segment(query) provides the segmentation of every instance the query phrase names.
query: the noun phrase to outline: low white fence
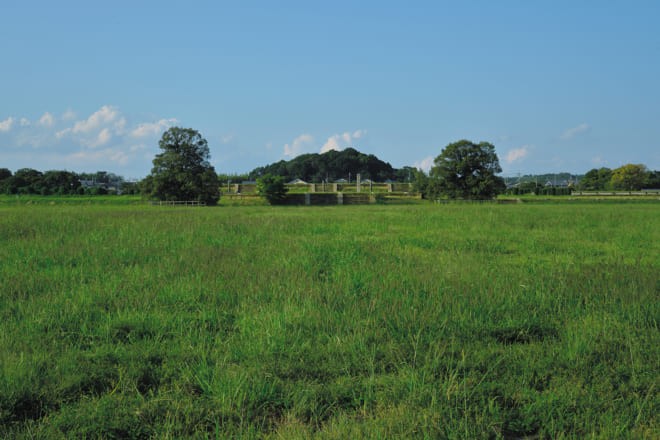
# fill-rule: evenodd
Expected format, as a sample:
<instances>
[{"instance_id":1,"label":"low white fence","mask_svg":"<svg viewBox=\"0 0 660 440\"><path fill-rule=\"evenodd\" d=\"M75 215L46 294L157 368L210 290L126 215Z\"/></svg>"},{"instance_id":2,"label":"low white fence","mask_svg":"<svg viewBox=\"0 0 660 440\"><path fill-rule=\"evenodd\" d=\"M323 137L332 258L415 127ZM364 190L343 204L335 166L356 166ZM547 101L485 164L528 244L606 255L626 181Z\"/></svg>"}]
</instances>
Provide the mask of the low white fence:
<instances>
[{"instance_id":1,"label":"low white fence","mask_svg":"<svg viewBox=\"0 0 660 440\"><path fill-rule=\"evenodd\" d=\"M152 206L187 206L191 207L204 206L207 204L205 202L195 201L151 201L150 204Z\"/></svg>"},{"instance_id":2,"label":"low white fence","mask_svg":"<svg viewBox=\"0 0 660 440\"><path fill-rule=\"evenodd\" d=\"M660 195L660 190L644 190L642 191L572 191L570 195L591 196L656 196Z\"/></svg>"}]
</instances>

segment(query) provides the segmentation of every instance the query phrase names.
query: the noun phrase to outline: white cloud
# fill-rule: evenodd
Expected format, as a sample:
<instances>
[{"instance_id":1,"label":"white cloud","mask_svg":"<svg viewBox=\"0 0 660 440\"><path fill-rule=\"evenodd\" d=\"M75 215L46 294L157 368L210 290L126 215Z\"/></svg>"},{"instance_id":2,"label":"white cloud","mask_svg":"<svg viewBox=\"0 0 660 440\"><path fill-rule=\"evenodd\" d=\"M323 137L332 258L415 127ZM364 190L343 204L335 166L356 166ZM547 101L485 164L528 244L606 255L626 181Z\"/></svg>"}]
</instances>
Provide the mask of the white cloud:
<instances>
[{"instance_id":1,"label":"white cloud","mask_svg":"<svg viewBox=\"0 0 660 440\"><path fill-rule=\"evenodd\" d=\"M31 123L28 119L12 117L4 121L0 120L0 133L6 140L5 144L13 148L0 149L0 162L8 163L9 157L22 157L16 168L20 168L25 163L31 163L35 169L50 169L54 167L87 169L91 170L112 167L112 171L122 174L130 170L131 175L140 175L148 172L157 144L154 138L169 126L179 121L175 119L165 119L131 123L131 116L123 114L118 107L103 105L91 114L75 116L74 110L67 110L65 114L58 113L54 115L48 112ZM226 137L224 141L236 141Z\"/></svg>"},{"instance_id":2,"label":"white cloud","mask_svg":"<svg viewBox=\"0 0 660 440\"><path fill-rule=\"evenodd\" d=\"M41 118L39 122L41 125L49 127L53 126L54 122L54 118L53 117L49 112L45 112L43 116Z\"/></svg>"},{"instance_id":3,"label":"white cloud","mask_svg":"<svg viewBox=\"0 0 660 440\"><path fill-rule=\"evenodd\" d=\"M521 160L529 154L529 148L531 147L526 145L518 149L513 149L508 152L505 158L506 162L510 164L517 161Z\"/></svg>"},{"instance_id":4,"label":"white cloud","mask_svg":"<svg viewBox=\"0 0 660 440\"><path fill-rule=\"evenodd\" d=\"M224 144L230 143L233 139L234 141L234 137L233 135L229 135L221 138L221 142Z\"/></svg>"},{"instance_id":5,"label":"white cloud","mask_svg":"<svg viewBox=\"0 0 660 440\"><path fill-rule=\"evenodd\" d=\"M595 157L591 159L591 163L595 165L596 166L603 166L608 163L607 162L607 161L602 159L601 157Z\"/></svg>"},{"instance_id":6,"label":"white cloud","mask_svg":"<svg viewBox=\"0 0 660 440\"><path fill-rule=\"evenodd\" d=\"M124 117L122 116L119 120L115 122L114 127L115 131L119 134L123 134L126 123L126 121Z\"/></svg>"},{"instance_id":7,"label":"white cloud","mask_svg":"<svg viewBox=\"0 0 660 440\"><path fill-rule=\"evenodd\" d=\"M138 150L146 149L147 147L147 145L143 144L137 144L139 145L134 145L130 147L130 151L133 152L140 151Z\"/></svg>"},{"instance_id":8,"label":"white cloud","mask_svg":"<svg viewBox=\"0 0 660 440\"><path fill-rule=\"evenodd\" d=\"M11 128L12 125L14 121L14 118L10 117L7 120L0 122L0 131L4 132L8 132Z\"/></svg>"},{"instance_id":9,"label":"white cloud","mask_svg":"<svg viewBox=\"0 0 660 440\"><path fill-rule=\"evenodd\" d=\"M100 146L108 143L112 137L112 135L110 132L108 128L104 128L98 135L94 144L93 147Z\"/></svg>"},{"instance_id":10,"label":"white cloud","mask_svg":"<svg viewBox=\"0 0 660 440\"><path fill-rule=\"evenodd\" d=\"M272 147L272 142L269 142L266 144L266 148L270 150Z\"/></svg>"},{"instance_id":11,"label":"white cloud","mask_svg":"<svg viewBox=\"0 0 660 440\"><path fill-rule=\"evenodd\" d=\"M353 135L353 137L358 138L362 137L362 136L367 134L367 130L357 130Z\"/></svg>"},{"instance_id":12,"label":"white cloud","mask_svg":"<svg viewBox=\"0 0 660 440\"><path fill-rule=\"evenodd\" d=\"M116 162L122 165L124 165L128 163L129 157L122 151L118 151L116 152L110 156L110 159L114 162Z\"/></svg>"},{"instance_id":13,"label":"white cloud","mask_svg":"<svg viewBox=\"0 0 660 440\"><path fill-rule=\"evenodd\" d=\"M66 128L66 129L56 132L55 135L57 139L61 139L62 138L72 131L72 129L70 128Z\"/></svg>"},{"instance_id":14,"label":"white cloud","mask_svg":"<svg viewBox=\"0 0 660 440\"><path fill-rule=\"evenodd\" d=\"M125 121L116 107L109 106L103 106L101 109L94 113L86 120L78 121L74 124L73 133L89 133L97 130L103 126L114 122L122 127Z\"/></svg>"},{"instance_id":15,"label":"white cloud","mask_svg":"<svg viewBox=\"0 0 660 440\"><path fill-rule=\"evenodd\" d=\"M420 161L416 161L414 164L415 168L420 169L427 173L428 173L434 164L434 157L430 156L425 158Z\"/></svg>"},{"instance_id":16,"label":"white cloud","mask_svg":"<svg viewBox=\"0 0 660 440\"><path fill-rule=\"evenodd\" d=\"M122 136L125 130L126 120L118 108L111 106L105 105L86 119L76 121L73 126L55 132L55 138L59 140L66 136L70 136L81 145L91 148L95 148L105 145L116 136ZM72 119L76 115L72 110L68 110L61 119L64 121Z\"/></svg>"},{"instance_id":17,"label":"white cloud","mask_svg":"<svg viewBox=\"0 0 660 440\"><path fill-rule=\"evenodd\" d=\"M158 136L162 132L166 130L173 125L179 122L177 119L172 118L170 119L162 119L154 123L142 123L135 129L130 132L131 136L136 137Z\"/></svg>"},{"instance_id":18,"label":"white cloud","mask_svg":"<svg viewBox=\"0 0 660 440\"><path fill-rule=\"evenodd\" d=\"M564 131L560 136L561 141L562 140L568 140L581 133L583 133L589 130L590 126L586 123L582 123L582 124Z\"/></svg>"},{"instance_id":19,"label":"white cloud","mask_svg":"<svg viewBox=\"0 0 660 440\"><path fill-rule=\"evenodd\" d=\"M336 134L328 138L327 142L323 146L321 149L321 153L325 153L332 150L341 151L342 149L352 145L355 139L358 139L366 135L367 131L365 130L357 130L353 133L347 132L340 134Z\"/></svg>"},{"instance_id":20,"label":"white cloud","mask_svg":"<svg viewBox=\"0 0 660 440\"><path fill-rule=\"evenodd\" d=\"M287 144L284 147L284 155L293 158L301 153L313 144L314 140L312 136L308 134L302 134L291 143L291 145Z\"/></svg>"},{"instance_id":21,"label":"white cloud","mask_svg":"<svg viewBox=\"0 0 660 440\"><path fill-rule=\"evenodd\" d=\"M339 145L339 143L340 135L335 135L331 137L330 137L326 143L325 143L321 149L321 153L326 153L326 152L334 150L339 151L342 149Z\"/></svg>"},{"instance_id":22,"label":"white cloud","mask_svg":"<svg viewBox=\"0 0 660 440\"><path fill-rule=\"evenodd\" d=\"M67 156L67 160L84 164L89 163L103 163L109 161L124 165L128 163L129 157L126 153L116 148L108 148L102 150L80 151Z\"/></svg>"}]
</instances>

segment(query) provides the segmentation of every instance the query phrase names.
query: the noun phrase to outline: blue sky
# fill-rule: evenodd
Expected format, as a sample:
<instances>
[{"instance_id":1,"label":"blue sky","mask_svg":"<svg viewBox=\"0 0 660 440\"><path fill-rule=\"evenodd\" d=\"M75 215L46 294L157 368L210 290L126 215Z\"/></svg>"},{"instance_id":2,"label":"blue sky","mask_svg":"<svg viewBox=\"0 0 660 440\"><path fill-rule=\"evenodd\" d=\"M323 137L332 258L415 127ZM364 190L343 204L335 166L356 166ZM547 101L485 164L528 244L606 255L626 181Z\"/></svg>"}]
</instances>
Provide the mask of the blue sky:
<instances>
[{"instance_id":1,"label":"blue sky","mask_svg":"<svg viewBox=\"0 0 660 440\"><path fill-rule=\"evenodd\" d=\"M525 1L407 2L287 2L148 2L44 2L5 2L0 8L0 167L115 172L131 179L149 174L162 132L172 125L195 128L209 141L212 163L218 172L239 173L295 155L352 146L399 167L410 165L427 168L447 144L462 139L494 143L505 174L560 172L583 173L594 167L641 163L660 170L660 30L660 1L531 2Z\"/></svg>"}]
</instances>

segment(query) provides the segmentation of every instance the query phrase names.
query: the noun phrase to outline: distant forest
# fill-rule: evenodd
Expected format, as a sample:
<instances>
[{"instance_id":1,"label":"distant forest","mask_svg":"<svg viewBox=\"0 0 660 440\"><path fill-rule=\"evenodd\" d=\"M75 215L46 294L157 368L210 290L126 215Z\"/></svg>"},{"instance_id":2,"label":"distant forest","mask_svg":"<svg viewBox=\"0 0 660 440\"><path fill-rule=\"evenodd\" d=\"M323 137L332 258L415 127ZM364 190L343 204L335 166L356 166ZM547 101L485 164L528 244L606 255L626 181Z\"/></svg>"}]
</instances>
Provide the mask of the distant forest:
<instances>
[{"instance_id":1,"label":"distant forest","mask_svg":"<svg viewBox=\"0 0 660 440\"><path fill-rule=\"evenodd\" d=\"M18 169L14 174L7 168L0 168L0 193L13 194L69 195L94 195L117 194L134 194L138 193L137 185L133 182L126 182L122 176L102 171L98 171L94 173L77 173L59 170L53 170L42 172L29 168Z\"/></svg>"},{"instance_id":2,"label":"distant forest","mask_svg":"<svg viewBox=\"0 0 660 440\"><path fill-rule=\"evenodd\" d=\"M343 179L355 181L356 175L360 174L362 180L368 179L378 182L392 181L401 182L413 182L415 168L409 166L399 169L393 168L390 164L379 159L374 154L364 154L352 148L347 148L341 151L332 150L321 154L316 153L300 155L289 161L282 160L272 164L256 168L249 173L246 180L255 180L264 175L269 174L283 177L288 181L299 179L311 183L332 182L339 179Z\"/></svg>"},{"instance_id":3,"label":"distant forest","mask_svg":"<svg viewBox=\"0 0 660 440\"><path fill-rule=\"evenodd\" d=\"M298 179L311 183L333 182L339 179L355 182L359 173L363 181L367 179L377 182L391 181L405 183L415 183L420 179L428 178L427 174L410 166L397 169L373 155L361 153L351 147L341 151L331 151L321 154L304 154L287 161L282 160L272 164L256 168L249 173L239 174L218 174L219 184L253 181L267 174L284 177L287 182ZM121 176L108 172L80 173L54 170L43 172L28 168L24 168L12 173L8 168L0 168L0 193L15 194L68 195L136 194L141 192L141 182L128 182ZM660 189L660 171L649 170L643 165L628 164L613 170L608 168L593 169L584 174L558 173L504 177L508 193L515 194L535 193L546 194L549 188L577 189L590 191L599 190L619 190Z\"/></svg>"}]
</instances>

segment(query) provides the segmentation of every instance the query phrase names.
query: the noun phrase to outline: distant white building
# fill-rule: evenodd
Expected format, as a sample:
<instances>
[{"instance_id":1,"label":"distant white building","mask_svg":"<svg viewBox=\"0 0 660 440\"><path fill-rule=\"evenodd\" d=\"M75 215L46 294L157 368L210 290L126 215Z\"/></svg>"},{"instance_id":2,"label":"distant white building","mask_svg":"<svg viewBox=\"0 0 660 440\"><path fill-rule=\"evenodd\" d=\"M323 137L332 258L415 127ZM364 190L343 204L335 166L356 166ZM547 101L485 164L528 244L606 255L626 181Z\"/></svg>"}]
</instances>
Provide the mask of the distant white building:
<instances>
[{"instance_id":1,"label":"distant white building","mask_svg":"<svg viewBox=\"0 0 660 440\"><path fill-rule=\"evenodd\" d=\"M300 184L309 184L301 179L298 178L286 183L291 185Z\"/></svg>"},{"instance_id":2,"label":"distant white building","mask_svg":"<svg viewBox=\"0 0 660 440\"><path fill-rule=\"evenodd\" d=\"M335 183L347 183L349 182L345 179L341 178L342 179L338 179L333 182Z\"/></svg>"}]
</instances>

